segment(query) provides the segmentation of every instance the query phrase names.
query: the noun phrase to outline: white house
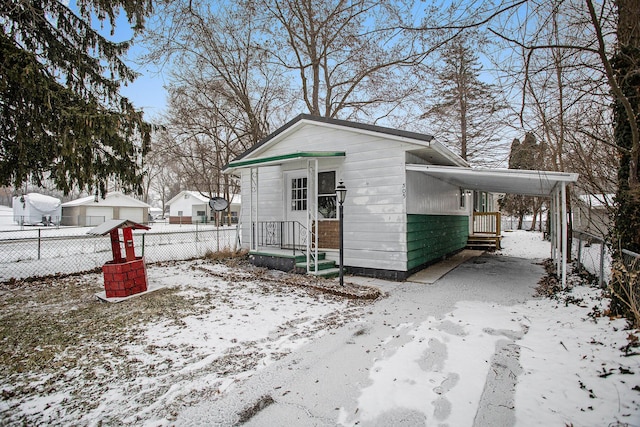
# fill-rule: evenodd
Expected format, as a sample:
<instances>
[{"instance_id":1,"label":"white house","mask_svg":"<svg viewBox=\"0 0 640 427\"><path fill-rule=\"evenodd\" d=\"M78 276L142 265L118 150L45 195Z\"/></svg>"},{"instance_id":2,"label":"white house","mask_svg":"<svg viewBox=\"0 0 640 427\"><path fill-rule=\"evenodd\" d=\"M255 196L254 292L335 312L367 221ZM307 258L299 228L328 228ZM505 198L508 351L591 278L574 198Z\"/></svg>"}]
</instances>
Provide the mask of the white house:
<instances>
[{"instance_id":1,"label":"white house","mask_svg":"<svg viewBox=\"0 0 640 427\"><path fill-rule=\"evenodd\" d=\"M559 197L568 182L574 182L578 175L537 171L471 169L465 161L436 141L432 136L383 127L307 115L300 115L248 150L226 166L225 172L240 176L243 200L241 238L254 263L284 269L299 268L304 261L307 271L317 274L324 262L323 257L334 262L338 259L339 225L336 210L336 185L342 181L347 190L344 206L344 266L349 273L400 280L428 265L465 247L469 236L472 211L472 190L496 193L505 192ZM284 248L291 251L289 257L304 256L291 263L277 256Z\"/></svg>"},{"instance_id":2,"label":"white house","mask_svg":"<svg viewBox=\"0 0 640 427\"><path fill-rule=\"evenodd\" d=\"M209 203L210 198L196 191L190 191L184 190L167 202L169 206L169 222L172 224L183 224L202 223L209 222L214 220L214 211L210 208ZM222 220L223 223L237 223L241 204L241 195L233 195L229 204L230 209Z\"/></svg>"},{"instance_id":3,"label":"white house","mask_svg":"<svg viewBox=\"0 0 640 427\"><path fill-rule=\"evenodd\" d=\"M12 201L13 217L15 222L21 225L25 224L30 225L42 224L46 225L53 224L59 224L62 216L61 200L57 198L37 193L30 193L20 196L14 196Z\"/></svg>"},{"instance_id":4,"label":"white house","mask_svg":"<svg viewBox=\"0 0 640 427\"><path fill-rule=\"evenodd\" d=\"M576 230L593 234L599 237L607 236L612 223L612 212L614 204L614 194L598 194L596 195L582 195L578 196L578 201L574 208L574 216L573 225Z\"/></svg>"},{"instance_id":5,"label":"white house","mask_svg":"<svg viewBox=\"0 0 640 427\"><path fill-rule=\"evenodd\" d=\"M106 194L105 198L92 196L85 197L70 201L62 204L63 219L62 225L95 226L112 219L127 219L137 223L144 223L148 222L150 205L120 192L111 192Z\"/></svg>"}]
</instances>

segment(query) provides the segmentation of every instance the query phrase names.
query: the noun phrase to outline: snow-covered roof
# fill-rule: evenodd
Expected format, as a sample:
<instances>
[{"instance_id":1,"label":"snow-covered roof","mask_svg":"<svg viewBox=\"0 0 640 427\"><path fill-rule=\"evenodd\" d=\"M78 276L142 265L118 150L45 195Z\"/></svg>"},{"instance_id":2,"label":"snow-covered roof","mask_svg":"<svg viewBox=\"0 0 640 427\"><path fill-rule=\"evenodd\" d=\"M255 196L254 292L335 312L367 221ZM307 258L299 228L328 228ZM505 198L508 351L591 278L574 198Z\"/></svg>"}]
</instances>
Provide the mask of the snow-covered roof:
<instances>
[{"instance_id":1,"label":"snow-covered roof","mask_svg":"<svg viewBox=\"0 0 640 427\"><path fill-rule=\"evenodd\" d=\"M57 198L45 195L38 193L29 193L22 196L14 196L14 204L16 199L22 201L20 199L24 198L24 203L28 204L32 206L41 212L53 212L57 210L61 205L61 200Z\"/></svg>"},{"instance_id":2,"label":"snow-covered roof","mask_svg":"<svg viewBox=\"0 0 640 427\"><path fill-rule=\"evenodd\" d=\"M119 192L112 192L106 194L105 198L98 197L98 201L95 200L95 196L89 196L70 201L62 204L63 207L84 206L101 206L124 207L131 207L150 208L151 206L143 202Z\"/></svg>"},{"instance_id":3,"label":"snow-covered roof","mask_svg":"<svg viewBox=\"0 0 640 427\"><path fill-rule=\"evenodd\" d=\"M187 195L201 202L201 203L208 204L210 198L201 194L200 192L194 191L184 190L167 202L167 205L171 205L171 204ZM230 204L241 204L241 195L232 195ZM224 195L214 195L214 197L220 197L225 198Z\"/></svg>"},{"instance_id":4,"label":"snow-covered roof","mask_svg":"<svg viewBox=\"0 0 640 427\"><path fill-rule=\"evenodd\" d=\"M135 222L127 219L112 219L106 221L92 229L87 232L87 234L94 235L105 235L110 233L113 229L128 228L148 230L150 229L150 227Z\"/></svg>"}]
</instances>

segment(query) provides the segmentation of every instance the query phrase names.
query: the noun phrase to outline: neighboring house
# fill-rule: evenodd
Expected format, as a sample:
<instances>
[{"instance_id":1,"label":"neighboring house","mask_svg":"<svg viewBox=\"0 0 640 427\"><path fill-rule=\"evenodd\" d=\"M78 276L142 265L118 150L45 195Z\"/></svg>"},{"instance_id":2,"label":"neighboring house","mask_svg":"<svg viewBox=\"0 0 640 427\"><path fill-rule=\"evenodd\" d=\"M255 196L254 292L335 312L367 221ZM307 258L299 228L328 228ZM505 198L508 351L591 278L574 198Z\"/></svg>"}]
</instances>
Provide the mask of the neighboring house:
<instances>
[{"instance_id":1,"label":"neighboring house","mask_svg":"<svg viewBox=\"0 0 640 427\"><path fill-rule=\"evenodd\" d=\"M612 221L610 216L613 205L614 194L601 194L597 195L579 195L578 202L574 208L574 214L573 225L574 229L595 235L599 237L607 236Z\"/></svg>"},{"instance_id":2,"label":"neighboring house","mask_svg":"<svg viewBox=\"0 0 640 427\"><path fill-rule=\"evenodd\" d=\"M491 192L522 192L526 194L555 195L568 182L574 182L578 175L534 171L494 170L472 170L464 160L427 135L383 127L301 114L225 166L225 172L240 176L243 200L241 237L243 247L247 248L254 263L290 270L287 258L302 253L306 258L306 271L317 274L324 257L334 263L338 258L339 226L335 188L342 180L348 191L344 207L344 267L352 274L402 280L424 267L464 248L467 243L473 206L472 190ZM283 261L275 256L284 249L291 251Z\"/></svg>"},{"instance_id":3,"label":"neighboring house","mask_svg":"<svg viewBox=\"0 0 640 427\"><path fill-rule=\"evenodd\" d=\"M67 202L62 204L62 212L63 216L62 225L91 226L95 226L112 219L127 219L137 223L147 223L151 206L132 197L126 195L120 192L111 192L106 194L105 198L90 196Z\"/></svg>"},{"instance_id":4,"label":"neighboring house","mask_svg":"<svg viewBox=\"0 0 640 427\"><path fill-rule=\"evenodd\" d=\"M57 198L37 193L29 193L19 196L13 196L13 217L15 222L21 225L45 225L60 224L62 213L61 204L61 200Z\"/></svg>"},{"instance_id":5,"label":"neighboring house","mask_svg":"<svg viewBox=\"0 0 640 427\"><path fill-rule=\"evenodd\" d=\"M196 191L186 191L181 192L173 198L167 202L169 209L169 224L183 224L204 223L214 221L214 211L210 208L209 203L210 198ZM230 209L222 220L223 223L237 223L241 204L241 195L233 195L230 204Z\"/></svg>"}]
</instances>

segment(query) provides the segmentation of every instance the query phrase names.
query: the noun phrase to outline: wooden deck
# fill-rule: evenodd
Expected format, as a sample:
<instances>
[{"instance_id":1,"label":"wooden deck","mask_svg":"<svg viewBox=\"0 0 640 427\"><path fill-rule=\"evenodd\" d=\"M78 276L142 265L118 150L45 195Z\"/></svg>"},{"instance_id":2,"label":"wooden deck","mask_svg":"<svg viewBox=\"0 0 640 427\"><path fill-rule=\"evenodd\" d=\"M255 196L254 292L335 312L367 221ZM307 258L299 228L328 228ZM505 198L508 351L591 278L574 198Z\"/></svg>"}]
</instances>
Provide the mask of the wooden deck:
<instances>
[{"instance_id":1,"label":"wooden deck","mask_svg":"<svg viewBox=\"0 0 640 427\"><path fill-rule=\"evenodd\" d=\"M501 249L501 216L500 212L474 212L473 217L473 233L468 237L467 246L468 249L491 250L497 250Z\"/></svg>"}]
</instances>

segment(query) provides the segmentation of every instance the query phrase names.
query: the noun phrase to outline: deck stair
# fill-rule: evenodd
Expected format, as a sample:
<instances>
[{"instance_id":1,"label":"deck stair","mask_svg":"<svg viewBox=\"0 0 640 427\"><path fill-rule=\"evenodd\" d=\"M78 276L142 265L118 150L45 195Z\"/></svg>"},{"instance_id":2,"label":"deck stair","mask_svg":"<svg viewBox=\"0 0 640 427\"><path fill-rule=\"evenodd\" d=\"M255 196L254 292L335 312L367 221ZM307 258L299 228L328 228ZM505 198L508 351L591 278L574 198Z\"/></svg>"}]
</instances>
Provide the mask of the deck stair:
<instances>
[{"instance_id":1,"label":"deck stair","mask_svg":"<svg viewBox=\"0 0 640 427\"><path fill-rule=\"evenodd\" d=\"M487 250L492 251L501 249L501 236L493 234L473 234L468 237L466 248L468 249Z\"/></svg>"},{"instance_id":2,"label":"deck stair","mask_svg":"<svg viewBox=\"0 0 640 427\"><path fill-rule=\"evenodd\" d=\"M488 250L492 251L501 249L501 216L500 212L474 212L472 220L473 222L473 231L468 237L466 249Z\"/></svg>"}]
</instances>

